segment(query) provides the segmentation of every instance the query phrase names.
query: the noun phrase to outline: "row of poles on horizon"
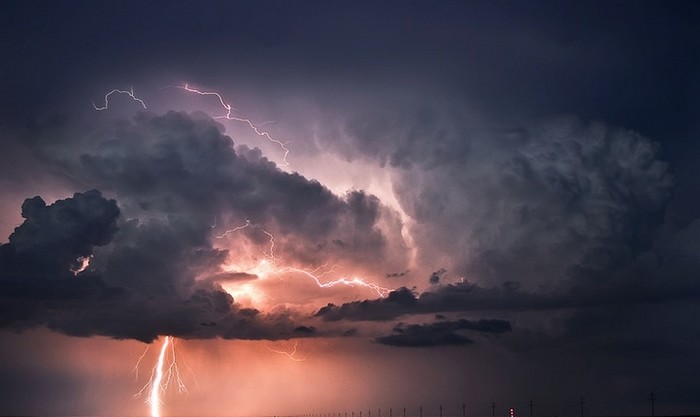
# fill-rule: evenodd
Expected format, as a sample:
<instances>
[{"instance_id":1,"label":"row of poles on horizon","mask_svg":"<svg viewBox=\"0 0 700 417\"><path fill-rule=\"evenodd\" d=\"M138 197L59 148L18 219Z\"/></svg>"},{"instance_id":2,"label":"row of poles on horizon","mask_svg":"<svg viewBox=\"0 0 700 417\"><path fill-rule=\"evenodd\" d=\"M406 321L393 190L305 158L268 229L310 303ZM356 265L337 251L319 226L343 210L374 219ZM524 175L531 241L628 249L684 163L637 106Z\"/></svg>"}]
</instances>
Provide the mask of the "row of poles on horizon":
<instances>
[{"instance_id":1,"label":"row of poles on horizon","mask_svg":"<svg viewBox=\"0 0 700 417\"><path fill-rule=\"evenodd\" d=\"M272 416L275 417L363 417L363 412L361 411L357 414L354 412L334 413L318 413L300 414L288 416ZM651 417L655 417L655 396L653 392L649 396L651 407ZM584 406L586 403L583 397L580 397L580 417L585 417L584 410ZM490 417L496 417L496 402L492 402L490 406L492 412ZM531 399L529 402L529 417L534 417L533 414L534 403ZM463 403L461 409L461 417L467 417L466 410L466 403ZM508 408L508 417L515 417L515 413L514 408ZM418 410L418 417L424 417L423 412L423 408L421 405ZM439 404L439 417L443 417L443 406ZM406 408L404 407L401 415L396 417L407 417ZM382 417L382 408L379 408L376 417ZM394 417L392 408L389 408L389 417ZM372 417L372 410L368 410L366 417Z\"/></svg>"}]
</instances>

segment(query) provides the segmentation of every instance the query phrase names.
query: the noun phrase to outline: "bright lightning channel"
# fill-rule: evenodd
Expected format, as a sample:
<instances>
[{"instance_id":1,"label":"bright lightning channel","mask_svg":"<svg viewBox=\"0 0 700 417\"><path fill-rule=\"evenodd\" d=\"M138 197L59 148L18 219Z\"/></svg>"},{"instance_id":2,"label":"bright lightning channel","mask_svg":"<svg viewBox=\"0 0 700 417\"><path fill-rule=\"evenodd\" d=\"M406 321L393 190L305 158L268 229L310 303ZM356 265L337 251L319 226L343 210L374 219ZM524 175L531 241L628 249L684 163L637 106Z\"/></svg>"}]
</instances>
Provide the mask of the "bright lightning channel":
<instances>
[{"instance_id":1,"label":"bright lightning channel","mask_svg":"<svg viewBox=\"0 0 700 417\"><path fill-rule=\"evenodd\" d=\"M290 267L289 266L279 267L276 265L278 261L274 254L275 244L274 235L264 229L261 230L269 237L269 249L263 252L267 259L262 261L259 265L261 273L257 275L279 275L287 273L297 273L305 276L311 279L320 288L331 288L340 285L355 287L364 287L376 293L379 297L384 298L392 291L390 289L371 282L367 282L363 279L358 277L342 277L334 280L323 282L322 278L326 275L333 272L336 267L335 265L328 270L320 273L318 271L325 267L325 265L314 269ZM247 218L245 224L226 231L220 235L216 236L219 240L230 234L247 228L253 225Z\"/></svg>"},{"instance_id":2,"label":"bright lightning channel","mask_svg":"<svg viewBox=\"0 0 700 417\"><path fill-rule=\"evenodd\" d=\"M279 269L275 269L272 273L279 274L292 272L304 275L311 279L321 288L331 288L339 285L343 285L353 287L358 286L367 288L373 291L382 298L386 297L391 291L389 288L383 287L371 282L367 282L360 278L356 277L343 277L335 280L324 282L320 281L320 276L315 275L311 270L289 267L284 267Z\"/></svg>"},{"instance_id":3,"label":"bright lightning channel","mask_svg":"<svg viewBox=\"0 0 700 417\"><path fill-rule=\"evenodd\" d=\"M270 352L277 353L286 356L291 360L293 361L300 362L305 361L308 356L308 353L302 357L298 357L296 356L298 344L298 340L297 342L296 340L292 351L290 352L282 351L273 349L267 346L266 347Z\"/></svg>"},{"instance_id":4,"label":"bright lightning channel","mask_svg":"<svg viewBox=\"0 0 700 417\"><path fill-rule=\"evenodd\" d=\"M282 160L283 160L283 166L290 166L287 158L290 151L286 146L289 142L282 142L279 140L274 138L267 132L260 129L261 124L257 125L253 123L250 119L238 117L234 114L232 106L225 101L220 93L213 91L204 91L190 87L188 83L187 84L175 86L188 92L204 96L212 96L216 97L219 103L226 112L226 115L214 117L217 118L223 118L230 120L242 122L246 124L259 136L264 137L273 143L277 144L284 152Z\"/></svg>"},{"instance_id":5,"label":"bright lightning channel","mask_svg":"<svg viewBox=\"0 0 700 417\"><path fill-rule=\"evenodd\" d=\"M151 417L160 417L160 407L161 401L159 395L162 388L163 368L168 345L170 341L170 336L165 336L156 367L156 373L151 388L150 399Z\"/></svg>"},{"instance_id":6,"label":"bright lightning channel","mask_svg":"<svg viewBox=\"0 0 700 417\"><path fill-rule=\"evenodd\" d=\"M125 90L115 89L105 94L104 99L104 106L98 107L93 100L92 104L95 110L100 111L105 110L109 108L109 97L114 94L124 94L128 96L141 105L145 109L147 109L145 102L141 99L135 96L134 91L132 86L129 90Z\"/></svg>"},{"instance_id":7,"label":"bright lightning channel","mask_svg":"<svg viewBox=\"0 0 700 417\"><path fill-rule=\"evenodd\" d=\"M171 336L165 336L159 354L157 364L153 367L149 380L134 397L139 398L147 392L146 403L150 405L151 417L161 417L161 412L160 408L162 403L160 395L166 392L171 383L176 385L178 392L187 394L188 390L182 379L182 376L176 360L175 341ZM138 368L148 350L148 346L139 358L135 367L135 372L138 377Z\"/></svg>"}]
</instances>

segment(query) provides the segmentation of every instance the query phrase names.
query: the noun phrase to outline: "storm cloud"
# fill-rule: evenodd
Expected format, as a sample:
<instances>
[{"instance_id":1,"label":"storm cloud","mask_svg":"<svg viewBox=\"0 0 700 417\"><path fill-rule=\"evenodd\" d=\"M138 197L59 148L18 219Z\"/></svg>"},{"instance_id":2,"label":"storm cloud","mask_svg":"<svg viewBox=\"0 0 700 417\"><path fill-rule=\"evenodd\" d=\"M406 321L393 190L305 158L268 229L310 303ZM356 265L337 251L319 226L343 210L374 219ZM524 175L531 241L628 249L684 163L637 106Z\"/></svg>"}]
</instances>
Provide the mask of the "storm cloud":
<instances>
[{"instance_id":1,"label":"storm cloud","mask_svg":"<svg viewBox=\"0 0 700 417\"><path fill-rule=\"evenodd\" d=\"M139 113L131 120L104 121L96 126L90 121L82 124L71 120L51 120L37 130L30 140L33 148L45 161L60 167L75 183L86 183L117 197L126 217L161 219L165 217L202 229L215 227L218 236L228 229L248 222L255 226L241 232L257 243L269 240L262 230L272 233L279 242L276 255L307 264L322 263L329 258L342 258L355 263L377 264L386 259L390 250L398 265L402 265L400 230L391 227L395 214L373 196L361 191L353 191L342 197L336 196L317 181L309 180L297 173L285 173L261 154L260 150L241 146L235 149L232 139L222 133L224 127L205 115L169 112L163 115Z\"/></svg>"},{"instance_id":2,"label":"storm cloud","mask_svg":"<svg viewBox=\"0 0 700 417\"><path fill-rule=\"evenodd\" d=\"M411 403L430 409L466 401L469 413L488 415L490 400L522 410L532 398L540 415L564 415L585 396L587 414L638 415L654 391L659 414L697 415L700 283L699 111L700 7L694 2L457 2L388 1L384 2L124 2L106 4L12 1L0 4L1 89L0 100L0 228L5 235L0 253L0 322L6 354L0 370L9 389L0 391L2 413L10 415L93 415L120 412L113 355L100 352L104 374L95 373L89 360L78 374L64 353L48 352L36 340L61 340L69 351L80 346L132 346L135 356L143 352L140 344L91 338L78 340L49 332L150 341L163 333L185 338L280 339L302 337L296 353L311 352L305 364L276 365L287 358L261 348L264 343L188 342L208 357L220 345L212 374L225 372L230 385L215 377L197 400L170 402L180 414L216 414L234 405L249 415L305 414L314 410L350 410L361 402L372 409ZM222 117L227 111L213 95L199 96L182 90L183 83L220 94L233 112L287 145L289 165L279 145L255 134L247 123ZM109 109L95 111L107 91L132 88L148 109L125 94L111 95ZM371 280L377 287L317 284L340 278ZM476 330L484 319L499 323L501 333ZM107 392L115 407L100 407L97 392ZM291 353L298 345L281 341L270 348ZM256 397L274 389L281 394L273 399ZM247 348L261 361L243 359ZM124 381L125 396L134 388Z\"/></svg>"},{"instance_id":3,"label":"storm cloud","mask_svg":"<svg viewBox=\"0 0 700 417\"><path fill-rule=\"evenodd\" d=\"M164 333L184 338L286 338L320 333L297 330L313 328L295 323L291 311L264 314L253 308L242 308L220 287L220 283L255 279L255 275L221 269L230 251L217 247L216 222L246 220L251 227L241 233L253 243L267 244L271 230L277 239L276 259L298 258L310 262L335 256L371 264L385 256L390 244L379 225L383 214L392 215L374 196L355 191L340 199L323 186L298 174L282 172L256 150L242 147L235 151L232 140L222 134L220 126L206 116L172 112L162 116L142 113L130 121L109 122L97 129L80 131L80 126L60 121L43 127L32 146L45 161L60 167L73 182L90 184L115 197L107 200L98 190L79 194L48 206L38 197L27 199L23 206L24 223L10 236L9 243L2 247L2 282L11 290L4 293L4 325L20 328L42 324L69 334L86 336L96 334L149 341Z\"/></svg>"},{"instance_id":4,"label":"storm cloud","mask_svg":"<svg viewBox=\"0 0 700 417\"><path fill-rule=\"evenodd\" d=\"M421 264L445 267L452 276L463 277L487 286L516 280L530 289L542 286L551 288L576 274L603 274L633 260L635 256L649 248L663 219L663 212L671 197L675 181L657 143L633 131L569 118L523 124L489 120L458 106L425 104L413 106L405 105L403 111L391 115L381 111L362 113L347 121L346 139L357 143L356 149L366 150L368 158L376 158L396 171L395 189L401 206L415 221L411 229L415 240L421 243L418 255ZM446 279L438 274L431 282Z\"/></svg>"},{"instance_id":5,"label":"storm cloud","mask_svg":"<svg viewBox=\"0 0 700 417\"><path fill-rule=\"evenodd\" d=\"M177 235L153 225L137 226L128 223L119 231L116 226L119 210L115 201L106 199L96 190L78 194L47 206L40 197L28 198L23 206L23 215L26 219L9 238L10 242L0 247L0 284L2 288L2 326L19 329L42 325L70 335L87 336L95 334L121 338L132 338L148 342L160 335L174 335L185 338L221 336L235 338L272 338L289 337L293 329L293 323L285 316L263 316L257 310L237 308L228 294L213 285L195 283L192 269L214 262L221 252L179 241ZM94 258L99 262L103 255L95 254L94 247L114 245L113 237L122 234L148 240L142 243L135 239L112 252L103 275L93 269L81 271L77 268L79 258ZM188 268L183 270L178 262L188 262Z\"/></svg>"},{"instance_id":6,"label":"storm cloud","mask_svg":"<svg viewBox=\"0 0 700 417\"><path fill-rule=\"evenodd\" d=\"M433 323L420 325L416 324L405 325L400 323L393 330L394 334L376 338L377 343L400 347L425 347L445 345L460 345L473 343L473 341L462 334L463 331L475 331L483 333L488 333L497 334L511 331L511 326L508 321L500 320L491 320L483 319L476 321L462 319L455 321L441 321Z\"/></svg>"}]
</instances>

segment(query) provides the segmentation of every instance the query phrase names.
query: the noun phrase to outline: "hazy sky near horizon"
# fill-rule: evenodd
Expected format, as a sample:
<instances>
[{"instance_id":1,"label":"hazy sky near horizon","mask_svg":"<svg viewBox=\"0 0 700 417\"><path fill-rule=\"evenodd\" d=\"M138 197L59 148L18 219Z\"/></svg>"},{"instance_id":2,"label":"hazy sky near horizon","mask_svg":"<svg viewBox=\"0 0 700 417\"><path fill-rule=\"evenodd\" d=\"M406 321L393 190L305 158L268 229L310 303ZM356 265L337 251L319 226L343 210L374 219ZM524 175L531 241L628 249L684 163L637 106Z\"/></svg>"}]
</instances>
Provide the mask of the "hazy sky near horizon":
<instances>
[{"instance_id":1,"label":"hazy sky near horizon","mask_svg":"<svg viewBox=\"0 0 700 417\"><path fill-rule=\"evenodd\" d=\"M143 398L132 398L146 382L164 335L174 336L189 394L164 393L163 415L269 415L406 409L410 416L422 405L430 416L443 404L446 414L490 415L493 400L500 416L513 406L521 415L533 399L537 415L580 415L580 397L585 397L585 414L648 414L650 392L657 396L657 414L698 413L700 262L700 147L700 6L691 2L380 2L60 2L11 1L0 4L0 194L0 415L146 415ZM137 375L133 369L148 346Z\"/></svg>"}]
</instances>

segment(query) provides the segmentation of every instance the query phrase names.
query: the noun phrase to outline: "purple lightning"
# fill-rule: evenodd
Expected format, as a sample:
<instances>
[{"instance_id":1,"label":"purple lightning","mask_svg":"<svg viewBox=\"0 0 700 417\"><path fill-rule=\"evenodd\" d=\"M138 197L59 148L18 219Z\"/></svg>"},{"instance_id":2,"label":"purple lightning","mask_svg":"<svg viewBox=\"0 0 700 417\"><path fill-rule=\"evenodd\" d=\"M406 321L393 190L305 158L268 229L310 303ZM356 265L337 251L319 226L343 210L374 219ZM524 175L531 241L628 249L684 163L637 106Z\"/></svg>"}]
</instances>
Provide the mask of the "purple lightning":
<instances>
[{"instance_id":1,"label":"purple lightning","mask_svg":"<svg viewBox=\"0 0 700 417\"><path fill-rule=\"evenodd\" d=\"M129 90L125 90L115 89L105 94L104 99L104 106L100 107L97 106L93 100L92 104L95 110L100 111L105 110L109 108L109 97L113 94L125 94L132 98L133 100L137 102L145 109L147 109L145 102L139 98L134 95L133 87Z\"/></svg>"},{"instance_id":2,"label":"purple lightning","mask_svg":"<svg viewBox=\"0 0 700 417\"><path fill-rule=\"evenodd\" d=\"M175 86L188 92L204 96L212 96L216 97L221 106L225 109L226 115L214 117L217 118L224 118L228 120L232 120L242 122L246 124L259 136L265 137L267 139L271 142L276 144L284 151L283 160L283 166L290 166L287 157L290 151L286 146L289 142L282 142L274 138L267 132L259 129L262 124L258 125L254 124L250 119L239 117L233 114L233 109L231 105L225 102L220 93L212 91L203 91L190 87L188 83L183 85Z\"/></svg>"}]
</instances>

